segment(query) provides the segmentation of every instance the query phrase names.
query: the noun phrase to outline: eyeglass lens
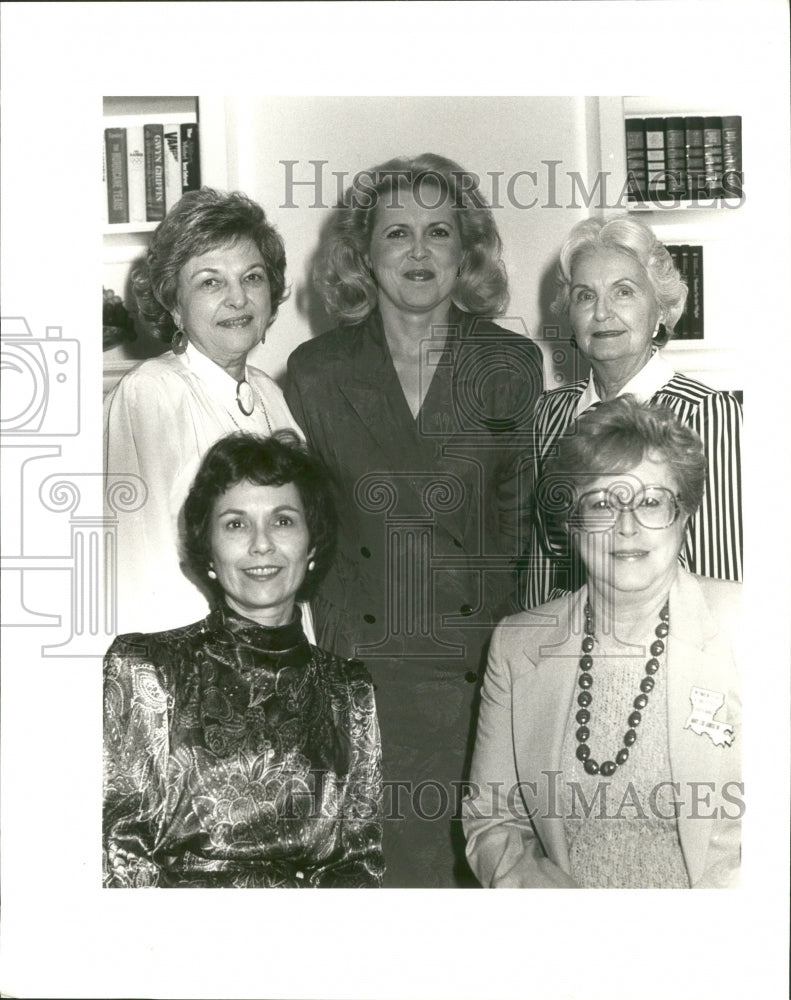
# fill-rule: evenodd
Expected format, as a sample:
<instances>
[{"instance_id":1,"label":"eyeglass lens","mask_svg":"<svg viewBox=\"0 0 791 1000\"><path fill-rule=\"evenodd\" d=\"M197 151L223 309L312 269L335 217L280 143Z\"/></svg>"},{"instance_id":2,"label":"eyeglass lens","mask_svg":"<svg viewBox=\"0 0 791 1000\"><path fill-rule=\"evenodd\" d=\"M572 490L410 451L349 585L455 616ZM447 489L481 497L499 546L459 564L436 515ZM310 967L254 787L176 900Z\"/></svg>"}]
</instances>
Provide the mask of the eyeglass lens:
<instances>
[{"instance_id":1,"label":"eyeglass lens","mask_svg":"<svg viewBox=\"0 0 791 1000\"><path fill-rule=\"evenodd\" d=\"M657 529L668 527L676 520L678 508L675 496L670 490L663 487L648 487L636 492L620 484L612 489L592 491L580 497L576 506L576 519L580 527L588 531L603 531L613 526L622 512L630 511L642 527Z\"/></svg>"}]
</instances>

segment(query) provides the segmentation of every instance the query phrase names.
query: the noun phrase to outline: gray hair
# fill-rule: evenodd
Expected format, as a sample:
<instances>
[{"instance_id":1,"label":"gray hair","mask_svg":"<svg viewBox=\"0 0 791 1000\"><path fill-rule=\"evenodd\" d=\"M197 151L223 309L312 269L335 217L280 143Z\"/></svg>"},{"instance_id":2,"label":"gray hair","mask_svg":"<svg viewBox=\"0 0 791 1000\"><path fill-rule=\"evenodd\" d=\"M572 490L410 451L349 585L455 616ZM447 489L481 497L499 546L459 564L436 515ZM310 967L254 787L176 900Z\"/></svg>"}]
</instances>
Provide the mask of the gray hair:
<instances>
[{"instance_id":1,"label":"gray hair","mask_svg":"<svg viewBox=\"0 0 791 1000\"><path fill-rule=\"evenodd\" d=\"M560 251L557 273L557 292L551 308L556 315L567 317L570 309L570 291L573 269L582 256L601 250L621 252L635 259L645 270L662 313L666 334L665 338L656 337L654 341L659 347L664 346L683 311L687 295L687 289L666 248L656 237L651 229L632 215L623 215L604 222L597 219L584 220L573 227Z\"/></svg>"}]
</instances>

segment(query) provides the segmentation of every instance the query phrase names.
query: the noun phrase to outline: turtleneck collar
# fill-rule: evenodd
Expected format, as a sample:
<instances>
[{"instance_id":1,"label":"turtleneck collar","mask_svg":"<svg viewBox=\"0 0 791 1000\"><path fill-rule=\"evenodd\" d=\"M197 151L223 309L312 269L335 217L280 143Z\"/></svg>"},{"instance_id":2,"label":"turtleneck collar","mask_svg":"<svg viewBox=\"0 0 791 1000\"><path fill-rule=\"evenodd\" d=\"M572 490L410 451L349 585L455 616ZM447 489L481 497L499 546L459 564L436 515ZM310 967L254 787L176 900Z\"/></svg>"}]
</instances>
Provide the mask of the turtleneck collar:
<instances>
[{"instance_id":1,"label":"turtleneck collar","mask_svg":"<svg viewBox=\"0 0 791 1000\"><path fill-rule=\"evenodd\" d=\"M296 606L293 621L283 626L270 627L259 624L222 605L214 609L207 618L207 625L213 639L207 651L210 658L232 668L241 679L234 682L231 674L220 684L230 695L239 689L252 708L275 694L284 697L296 697L306 684L310 670L306 670L312 659L312 652L302 627L301 610Z\"/></svg>"},{"instance_id":2,"label":"turtleneck collar","mask_svg":"<svg viewBox=\"0 0 791 1000\"><path fill-rule=\"evenodd\" d=\"M242 616L224 604L215 608L209 615L208 622L210 628L221 642L278 657L304 650L309 658L310 648L302 626L301 608L295 604L294 617L288 624L280 626L266 626ZM290 664L295 662L289 658Z\"/></svg>"}]
</instances>

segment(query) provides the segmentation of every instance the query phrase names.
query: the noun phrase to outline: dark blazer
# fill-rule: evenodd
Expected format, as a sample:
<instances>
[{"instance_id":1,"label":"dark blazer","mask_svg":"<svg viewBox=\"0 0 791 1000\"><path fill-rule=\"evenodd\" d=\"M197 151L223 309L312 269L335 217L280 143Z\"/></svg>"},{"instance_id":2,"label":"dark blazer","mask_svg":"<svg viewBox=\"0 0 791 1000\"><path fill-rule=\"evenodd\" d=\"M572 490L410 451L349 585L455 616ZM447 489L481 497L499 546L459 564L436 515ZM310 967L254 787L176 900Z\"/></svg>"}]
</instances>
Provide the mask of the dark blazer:
<instances>
[{"instance_id":1,"label":"dark blazer","mask_svg":"<svg viewBox=\"0 0 791 1000\"><path fill-rule=\"evenodd\" d=\"M585 590L504 620L493 636L482 696L480 717L470 780L478 795L464 802L464 825L469 863L482 884L489 887L568 887L572 885L563 818L550 806L547 776L560 773L564 733L577 687L580 635L579 624L585 600ZM672 779L679 787L678 833L691 887L728 887L737 883L740 855L740 818L743 811L740 759L742 742L741 709L737 664L740 643L740 584L697 577L681 569L670 593L670 631L667 644L668 740ZM692 710L691 693L694 686L723 697L713 719L732 726L733 743L718 743L705 732L687 725Z\"/></svg>"},{"instance_id":2,"label":"dark blazer","mask_svg":"<svg viewBox=\"0 0 791 1000\"><path fill-rule=\"evenodd\" d=\"M417 421L411 415L391 359L378 311L358 325L335 329L297 348L289 359L285 397L310 446L325 460L338 485L340 525L337 559L321 590L321 599L343 614L345 640L326 636L340 655L361 655L376 642L395 653L431 652L436 643L419 638L443 626L495 625L493 611L513 589L513 560L525 547L528 531L531 472L529 445L534 405L542 387L542 354L533 341L453 308L447 329L448 339ZM400 609L393 606L393 586L408 603ZM400 584L409 578L419 589L406 594ZM437 331L438 351L445 340L445 328ZM412 638L402 638L414 626ZM395 564L405 558L411 566Z\"/></svg>"}]
</instances>

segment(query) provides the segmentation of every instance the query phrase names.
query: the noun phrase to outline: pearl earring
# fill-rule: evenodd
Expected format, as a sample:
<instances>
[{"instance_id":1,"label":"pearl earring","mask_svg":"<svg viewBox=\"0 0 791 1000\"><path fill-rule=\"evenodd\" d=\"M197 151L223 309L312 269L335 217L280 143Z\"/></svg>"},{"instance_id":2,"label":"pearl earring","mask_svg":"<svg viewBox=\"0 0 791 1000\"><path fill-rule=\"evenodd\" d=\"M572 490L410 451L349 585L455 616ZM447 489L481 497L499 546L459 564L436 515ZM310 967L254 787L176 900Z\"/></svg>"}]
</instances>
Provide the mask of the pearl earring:
<instances>
[{"instance_id":1,"label":"pearl earring","mask_svg":"<svg viewBox=\"0 0 791 1000\"><path fill-rule=\"evenodd\" d=\"M313 559L308 560L307 569L310 573L311 572L315 569L315 560Z\"/></svg>"}]
</instances>

